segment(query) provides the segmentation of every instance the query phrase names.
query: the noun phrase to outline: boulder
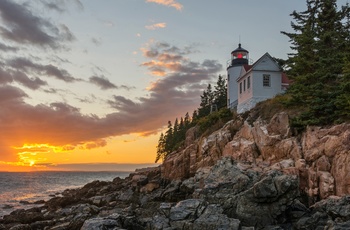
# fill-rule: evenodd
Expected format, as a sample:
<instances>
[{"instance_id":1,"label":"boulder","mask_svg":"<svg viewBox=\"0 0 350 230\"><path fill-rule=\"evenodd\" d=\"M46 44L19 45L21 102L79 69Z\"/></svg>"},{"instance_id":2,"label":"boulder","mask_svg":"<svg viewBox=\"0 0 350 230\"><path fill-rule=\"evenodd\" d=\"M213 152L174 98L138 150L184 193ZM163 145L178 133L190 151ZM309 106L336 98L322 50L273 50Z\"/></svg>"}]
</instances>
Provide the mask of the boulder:
<instances>
[{"instance_id":1,"label":"boulder","mask_svg":"<svg viewBox=\"0 0 350 230\"><path fill-rule=\"evenodd\" d=\"M335 183L335 195L340 196L350 194L350 168L348 167L350 164L350 149L349 152L345 153L336 154L333 159L331 169L331 173L334 179Z\"/></svg>"},{"instance_id":2,"label":"boulder","mask_svg":"<svg viewBox=\"0 0 350 230\"><path fill-rule=\"evenodd\" d=\"M148 182L148 177L145 175L139 174L134 175L132 177L132 181L131 181L133 186L135 187L138 186L143 186L147 184Z\"/></svg>"},{"instance_id":3,"label":"boulder","mask_svg":"<svg viewBox=\"0 0 350 230\"><path fill-rule=\"evenodd\" d=\"M225 215L221 213L223 213L223 209L219 205L215 204L212 204L207 206L203 213L193 222L193 230L204 230L202 229L210 230L225 229L236 230L240 230L240 221L237 219L229 218Z\"/></svg>"},{"instance_id":4,"label":"boulder","mask_svg":"<svg viewBox=\"0 0 350 230\"><path fill-rule=\"evenodd\" d=\"M287 113L286 112L282 112L274 115L267 126L267 130L270 134L275 135L281 135L282 138L287 138L291 137L291 130L289 121L289 117Z\"/></svg>"},{"instance_id":5,"label":"boulder","mask_svg":"<svg viewBox=\"0 0 350 230\"><path fill-rule=\"evenodd\" d=\"M320 199L325 199L330 196L333 195L334 195L335 192L334 179L330 172L320 171L318 172L319 184L319 191Z\"/></svg>"},{"instance_id":6,"label":"boulder","mask_svg":"<svg viewBox=\"0 0 350 230\"><path fill-rule=\"evenodd\" d=\"M140 192L143 193L150 193L156 189L158 189L160 187L159 183L155 182L151 182L147 184L140 189Z\"/></svg>"},{"instance_id":7,"label":"boulder","mask_svg":"<svg viewBox=\"0 0 350 230\"><path fill-rule=\"evenodd\" d=\"M350 219L350 197L346 196L342 197L330 196L330 197L314 204L311 208L311 212L307 215L304 216L297 221L294 225L294 229L349 229Z\"/></svg>"},{"instance_id":8,"label":"boulder","mask_svg":"<svg viewBox=\"0 0 350 230\"><path fill-rule=\"evenodd\" d=\"M113 215L106 217L101 217L93 218L86 220L80 230L84 230L99 229L109 229L120 230L125 228L122 228L122 223L118 214L114 215Z\"/></svg>"},{"instance_id":9,"label":"boulder","mask_svg":"<svg viewBox=\"0 0 350 230\"><path fill-rule=\"evenodd\" d=\"M203 201L198 199L187 199L189 200L184 200L179 202L173 207L170 209L170 213L169 217L171 221L178 221L188 219L196 219L198 216L198 212L200 212L200 206L202 206Z\"/></svg>"}]
</instances>

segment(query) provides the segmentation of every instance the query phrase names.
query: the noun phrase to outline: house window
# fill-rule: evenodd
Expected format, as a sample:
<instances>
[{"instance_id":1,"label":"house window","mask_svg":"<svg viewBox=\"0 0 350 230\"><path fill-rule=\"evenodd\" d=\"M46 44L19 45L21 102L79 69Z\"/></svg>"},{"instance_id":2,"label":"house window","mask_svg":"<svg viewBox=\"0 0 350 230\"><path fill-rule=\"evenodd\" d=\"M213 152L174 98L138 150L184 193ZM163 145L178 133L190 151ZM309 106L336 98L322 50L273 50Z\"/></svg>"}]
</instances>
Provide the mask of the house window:
<instances>
[{"instance_id":1,"label":"house window","mask_svg":"<svg viewBox=\"0 0 350 230\"><path fill-rule=\"evenodd\" d=\"M263 74L263 86L266 87L270 87L270 75L268 74Z\"/></svg>"},{"instance_id":2,"label":"house window","mask_svg":"<svg viewBox=\"0 0 350 230\"><path fill-rule=\"evenodd\" d=\"M240 95L242 92L242 82L240 82Z\"/></svg>"},{"instance_id":3,"label":"house window","mask_svg":"<svg viewBox=\"0 0 350 230\"><path fill-rule=\"evenodd\" d=\"M243 86L244 92L246 89L246 80L244 80Z\"/></svg>"},{"instance_id":4,"label":"house window","mask_svg":"<svg viewBox=\"0 0 350 230\"><path fill-rule=\"evenodd\" d=\"M248 76L247 81L247 89L250 89L250 76Z\"/></svg>"}]
</instances>

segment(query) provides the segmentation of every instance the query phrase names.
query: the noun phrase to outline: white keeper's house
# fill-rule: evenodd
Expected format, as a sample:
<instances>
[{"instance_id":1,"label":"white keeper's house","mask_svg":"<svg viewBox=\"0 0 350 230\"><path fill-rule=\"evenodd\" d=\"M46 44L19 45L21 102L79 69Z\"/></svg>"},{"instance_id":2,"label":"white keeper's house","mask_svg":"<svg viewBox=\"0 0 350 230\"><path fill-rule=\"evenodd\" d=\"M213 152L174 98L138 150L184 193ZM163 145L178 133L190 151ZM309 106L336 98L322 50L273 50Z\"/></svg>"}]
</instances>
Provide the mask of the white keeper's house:
<instances>
[{"instance_id":1,"label":"white keeper's house","mask_svg":"<svg viewBox=\"0 0 350 230\"><path fill-rule=\"evenodd\" d=\"M284 92L287 88L290 82L280 66L278 64L268 53L266 53L250 66L249 63L249 52L243 48L242 48L240 43L238 48L231 52L231 60L228 61L227 73L228 79L227 84L228 108L235 110L239 113L242 113L254 107L259 102L273 97Z\"/></svg>"}]
</instances>

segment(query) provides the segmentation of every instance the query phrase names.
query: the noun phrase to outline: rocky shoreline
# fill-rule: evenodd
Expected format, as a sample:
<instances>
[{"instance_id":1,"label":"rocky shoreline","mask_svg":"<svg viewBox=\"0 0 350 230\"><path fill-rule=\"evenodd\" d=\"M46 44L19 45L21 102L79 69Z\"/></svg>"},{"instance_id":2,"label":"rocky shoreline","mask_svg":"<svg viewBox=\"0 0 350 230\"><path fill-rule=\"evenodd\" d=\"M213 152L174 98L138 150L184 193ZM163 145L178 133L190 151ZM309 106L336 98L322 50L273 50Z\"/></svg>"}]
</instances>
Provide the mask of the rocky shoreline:
<instances>
[{"instance_id":1,"label":"rocky shoreline","mask_svg":"<svg viewBox=\"0 0 350 230\"><path fill-rule=\"evenodd\" d=\"M301 135L293 136L290 131L287 114L281 113L272 118L268 123L258 120L251 122L247 120L237 119L229 122L221 129L205 137L195 139L195 128L188 131L185 148L168 156L160 167L137 170L124 179L116 178L111 182L95 181L77 189L65 190L61 195L44 202L43 206L24 210L17 210L0 219L0 229L21 230L106 229L142 229L153 230L164 229L168 230L183 229L195 230L212 229L254 230L263 229L350 229L350 198L348 189L350 150L350 125L346 124L321 129L317 127L311 128Z\"/></svg>"},{"instance_id":2,"label":"rocky shoreline","mask_svg":"<svg viewBox=\"0 0 350 230\"><path fill-rule=\"evenodd\" d=\"M320 227L328 229L350 229L350 196L336 197L334 196L316 203L309 207L301 202L298 178L294 175L287 175L278 170L263 172L250 168L225 156L212 167L204 168L198 171L195 176L182 181L178 180L170 181L162 179L160 167L150 169L134 173L125 179L115 178L112 182L94 181L81 188L63 191L62 197L55 197L49 200L41 207L32 208L27 210L17 210L5 216L0 221L0 229L22 230L39 229L61 230L66 229L169 229L240 229L244 230L263 229L316 229Z\"/></svg>"}]
</instances>

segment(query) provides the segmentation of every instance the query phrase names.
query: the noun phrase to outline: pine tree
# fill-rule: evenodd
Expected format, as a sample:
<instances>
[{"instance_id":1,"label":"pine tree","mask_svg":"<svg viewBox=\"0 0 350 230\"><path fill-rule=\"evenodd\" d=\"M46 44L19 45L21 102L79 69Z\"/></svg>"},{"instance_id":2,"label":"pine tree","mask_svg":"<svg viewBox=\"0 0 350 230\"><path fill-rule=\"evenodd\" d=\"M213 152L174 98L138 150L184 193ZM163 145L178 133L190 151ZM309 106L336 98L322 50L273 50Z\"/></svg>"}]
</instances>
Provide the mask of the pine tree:
<instances>
[{"instance_id":1,"label":"pine tree","mask_svg":"<svg viewBox=\"0 0 350 230\"><path fill-rule=\"evenodd\" d=\"M317 81L310 89L311 95L309 102L310 106L310 114L313 118L313 122L316 124L327 124L330 120L334 121L336 119L335 114L336 109L335 100L339 92L337 88L339 83L338 78L342 72L344 56L344 52L342 51L346 46L344 37L342 32L343 28L342 24L343 16L342 12L337 10L336 0L328 0L326 1L320 1L319 6L319 12L318 14L316 31L318 36L316 41L319 58L315 74Z\"/></svg>"},{"instance_id":2,"label":"pine tree","mask_svg":"<svg viewBox=\"0 0 350 230\"><path fill-rule=\"evenodd\" d=\"M192 119L191 123L192 125L196 123L199 117L198 115L198 111L196 110L194 110L192 115Z\"/></svg>"},{"instance_id":3,"label":"pine tree","mask_svg":"<svg viewBox=\"0 0 350 230\"><path fill-rule=\"evenodd\" d=\"M165 155L166 155L172 152L172 151L174 144L174 133L171 121L168 121L168 129L165 134L165 146L164 151L165 149Z\"/></svg>"},{"instance_id":4,"label":"pine tree","mask_svg":"<svg viewBox=\"0 0 350 230\"><path fill-rule=\"evenodd\" d=\"M179 137L177 143L177 147L180 147L184 140L185 140L185 136L187 129L185 128L184 119L181 117L179 125Z\"/></svg>"},{"instance_id":5,"label":"pine tree","mask_svg":"<svg viewBox=\"0 0 350 230\"><path fill-rule=\"evenodd\" d=\"M190 128L191 122L191 121L188 111L185 115L184 122L184 126L186 130Z\"/></svg>"},{"instance_id":6,"label":"pine tree","mask_svg":"<svg viewBox=\"0 0 350 230\"><path fill-rule=\"evenodd\" d=\"M350 28L350 8L348 3L342 7L343 18L347 19L344 20L342 33L345 38L345 46L342 51L345 53L343 71L342 69L342 74L338 76L339 82L338 86L338 90L339 94L337 95L335 103L337 108L336 114L338 118L337 122L341 122L345 120L350 120L350 38L349 34Z\"/></svg>"},{"instance_id":7,"label":"pine tree","mask_svg":"<svg viewBox=\"0 0 350 230\"><path fill-rule=\"evenodd\" d=\"M173 137L176 138L176 136L179 131L179 123L177 118L176 118L174 123L173 130Z\"/></svg>"},{"instance_id":8,"label":"pine tree","mask_svg":"<svg viewBox=\"0 0 350 230\"><path fill-rule=\"evenodd\" d=\"M227 87L225 79L220 75L219 76L217 81L217 85L213 88L215 88L214 94L215 100L214 99L216 105L218 109L219 111L219 109L227 107Z\"/></svg>"},{"instance_id":9,"label":"pine tree","mask_svg":"<svg viewBox=\"0 0 350 230\"><path fill-rule=\"evenodd\" d=\"M342 92L339 87L344 79L342 72L344 65L344 58L349 49L349 25L343 22L348 22L348 18L349 7L345 6L338 10L335 0L307 0L307 10L303 12L294 12L291 14L295 21L291 24L296 33L291 33L281 32L289 37L292 43L292 49L296 52L289 55L288 63L290 70L288 73L290 77L294 81L288 92L291 96L290 104L295 105L303 105L303 112L297 119L301 125L315 125L326 124L336 120L338 107L336 102L338 97L340 105L345 101L340 102L340 95Z\"/></svg>"},{"instance_id":10,"label":"pine tree","mask_svg":"<svg viewBox=\"0 0 350 230\"><path fill-rule=\"evenodd\" d=\"M210 108L212 104L214 101L214 95L212 91L212 87L211 84L208 84L207 88L203 93L201 96L201 99L200 108L198 108L198 116L201 117L207 116L210 112Z\"/></svg>"},{"instance_id":11,"label":"pine tree","mask_svg":"<svg viewBox=\"0 0 350 230\"><path fill-rule=\"evenodd\" d=\"M165 146L165 138L163 133L161 133L158 143L157 148L157 155L155 161L156 164L161 158L163 161L166 155Z\"/></svg>"},{"instance_id":12,"label":"pine tree","mask_svg":"<svg viewBox=\"0 0 350 230\"><path fill-rule=\"evenodd\" d=\"M290 53L287 62L289 68L288 77L294 81L293 85L289 89L289 90L293 96L290 103L295 104L300 104L305 98L304 93L308 92L307 86L312 85L315 81L314 73L316 69L316 64L318 61L318 55L316 49L316 32L315 30L318 5L316 0L307 0L307 11L299 12L294 11L291 15L295 21L291 23L291 27L296 31L292 33L283 32L281 33L289 37L292 44L291 49L296 53Z\"/></svg>"}]
</instances>

